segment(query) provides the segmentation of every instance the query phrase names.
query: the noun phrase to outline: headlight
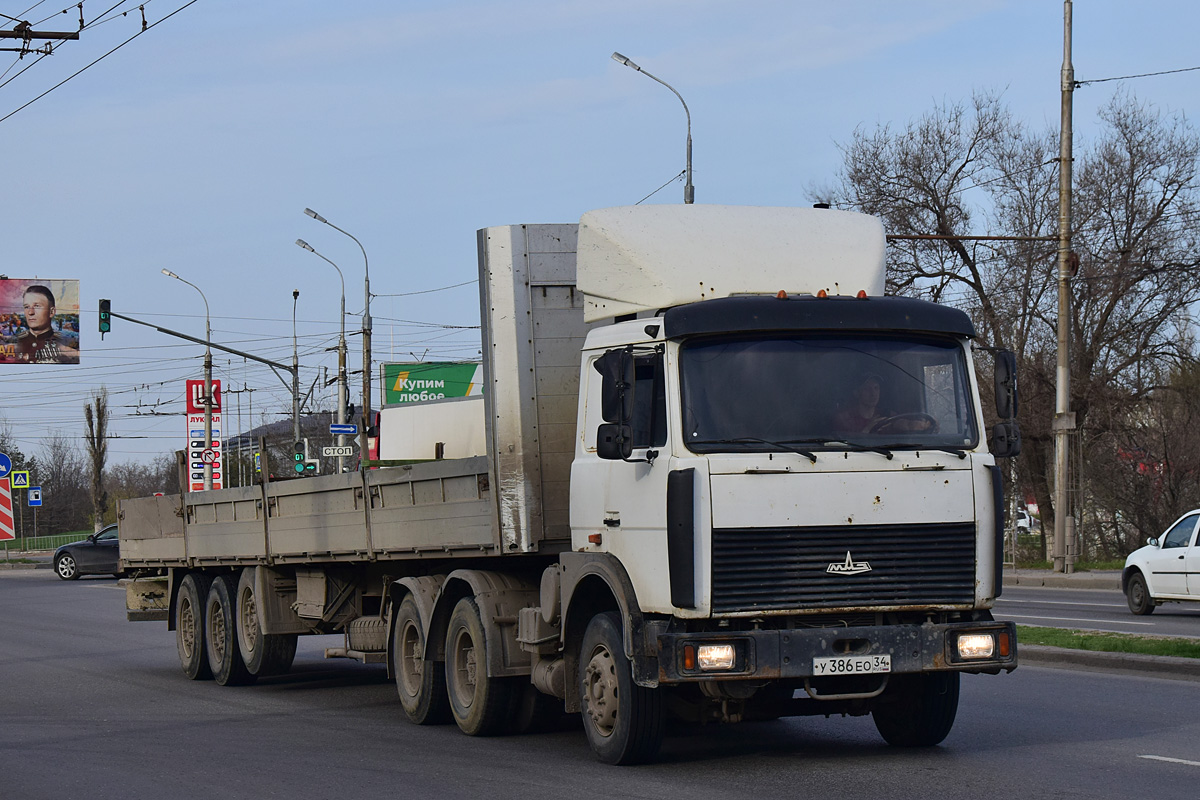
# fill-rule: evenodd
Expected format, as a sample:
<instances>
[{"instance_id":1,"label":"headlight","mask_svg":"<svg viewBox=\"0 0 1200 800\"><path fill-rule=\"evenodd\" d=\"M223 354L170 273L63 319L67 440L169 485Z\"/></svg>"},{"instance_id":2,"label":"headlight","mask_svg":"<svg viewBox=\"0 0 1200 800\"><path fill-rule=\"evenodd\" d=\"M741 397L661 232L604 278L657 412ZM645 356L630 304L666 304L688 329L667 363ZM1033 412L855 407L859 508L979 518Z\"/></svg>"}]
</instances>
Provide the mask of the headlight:
<instances>
[{"instance_id":1,"label":"headlight","mask_svg":"<svg viewBox=\"0 0 1200 800\"><path fill-rule=\"evenodd\" d=\"M965 634L958 636L957 645L958 656L963 659L978 659L991 658L995 650L995 638L992 634Z\"/></svg>"},{"instance_id":2,"label":"headlight","mask_svg":"<svg viewBox=\"0 0 1200 800\"><path fill-rule=\"evenodd\" d=\"M697 649L697 661L701 671L719 670L728 670L733 668L735 661L735 650L733 644L712 644L708 645L700 645Z\"/></svg>"}]
</instances>

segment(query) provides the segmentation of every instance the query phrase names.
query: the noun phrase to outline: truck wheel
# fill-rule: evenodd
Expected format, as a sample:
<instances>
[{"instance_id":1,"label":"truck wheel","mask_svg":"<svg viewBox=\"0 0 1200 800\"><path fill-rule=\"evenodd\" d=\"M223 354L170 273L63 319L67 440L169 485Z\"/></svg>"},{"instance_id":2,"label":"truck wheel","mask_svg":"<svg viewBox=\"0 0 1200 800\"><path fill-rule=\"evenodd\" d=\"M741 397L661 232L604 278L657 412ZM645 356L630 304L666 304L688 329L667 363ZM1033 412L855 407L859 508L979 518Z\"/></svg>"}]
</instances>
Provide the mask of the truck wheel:
<instances>
[{"instance_id":1,"label":"truck wheel","mask_svg":"<svg viewBox=\"0 0 1200 800\"><path fill-rule=\"evenodd\" d=\"M424 661L425 632L416 603L408 594L397 608L392 648L397 688L402 708L409 719L418 725L446 723L450 721L445 672L442 663Z\"/></svg>"},{"instance_id":2,"label":"truck wheel","mask_svg":"<svg viewBox=\"0 0 1200 800\"><path fill-rule=\"evenodd\" d=\"M487 653L483 626L477 604L472 597L465 597L458 602L451 615L448 627L445 679L451 713L460 729L469 735L486 736L502 732L510 718L513 683L512 679L488 677L487 672Z\"/></svg>"},{"instance_id":3,"label":"truck wheel","mask_svg":"<svg viewBox=\"0 0 1200 800\"><path fill-rule=\"evenodd\" d=\"M1127 584L1126 593L1128 606L1131 612L1136 615L1149 615L1155 610L1155 603L1153 599L1149 594L1144 577L1140 572L1135 572L1130 578Z\"/></svg>"},{"instance_id":4,"label":"truck wheel","mask_svg":"<svg viewBox=\"0 0 1200 800\"><path fill-rule=\"evenodd\" d=\"M236 624L235 599L237 595L237 581L235 575L223 574L213 579L206 602L206 650L214 679L222 686L253 684L255 677L248 670L239 650Z\"/></svg>"},{"instance_id":5,"label":"truck wheel","mask_svg":"<svg viewBox=\"0 0 1200 800\"><path fill-rule=\"evenodd\" d=\"M872 713L878 731L890 745L901 747L926 747L940 744L949 733L955 720L959 697L960 675L955 672L932 673L892 676L891 682Z\"/></svg>"},{"instance_id":6,"label":"truck wheel","mask_svg":"<svg viewBox=\"0 0 1200 800\"><path fill-rule=\"evenodd\" d=\"M297 634L266 634L262 632L259 619L254 567L247 567L242 570L237 589L237 620L236 624L238 648L249 673L257 677L284 674L289 670L294 659L297 643Z\"/></svg>"},{"instance_id":7,"label":"truck wheel","mask_svg":"<svg viewBox=\"0 0 1200 800\"><path fill-rule=\"evenodd\" d=\"M664 717L661 691L639 686L633 681L631 665L624 651L619 618L613 611L594 616L586 628L581 649L579 682L583 724L590 746L599 759L605 763L624 765L649 761L658 753L664 734Z\"/></svg>"},{"instance_id":8,"label":"truck wheel","mask_svg":"<svg viewBox=\"0 0 1200 800\"><path fill-rule=\"evenodd\" d=\"M211 582L210 578L202 573L193 572L186 575L181 582L175 606L175 626L178 652L182 668L190 680L206 680L212 678L212 673L208 660L205 635L207 628L205 617L206 601Z\"/></svg>"}]
</instances>

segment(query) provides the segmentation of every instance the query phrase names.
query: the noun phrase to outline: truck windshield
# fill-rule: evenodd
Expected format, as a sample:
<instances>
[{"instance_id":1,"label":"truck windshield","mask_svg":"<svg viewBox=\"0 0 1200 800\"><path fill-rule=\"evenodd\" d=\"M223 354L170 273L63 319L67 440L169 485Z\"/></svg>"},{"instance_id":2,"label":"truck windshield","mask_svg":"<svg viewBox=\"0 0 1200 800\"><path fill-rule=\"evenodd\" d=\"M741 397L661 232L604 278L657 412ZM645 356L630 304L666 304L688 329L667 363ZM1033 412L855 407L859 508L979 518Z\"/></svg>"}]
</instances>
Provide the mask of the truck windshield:
<instances>
[{"instance_id":1,"label":"truck windshield","mask_svg":"<svg viewBox=\"0 0 1200 800\"><path fill-rule=\"evenodd\" d=\"M963 346L958 341L919 336L861 337L804 333L765 337L731 336L706 337L683 344L680 356L683 433L689 449L696 453L849 450L942 449L957 451L976 447L978 436Z\"/></svg>"}]
</instances>

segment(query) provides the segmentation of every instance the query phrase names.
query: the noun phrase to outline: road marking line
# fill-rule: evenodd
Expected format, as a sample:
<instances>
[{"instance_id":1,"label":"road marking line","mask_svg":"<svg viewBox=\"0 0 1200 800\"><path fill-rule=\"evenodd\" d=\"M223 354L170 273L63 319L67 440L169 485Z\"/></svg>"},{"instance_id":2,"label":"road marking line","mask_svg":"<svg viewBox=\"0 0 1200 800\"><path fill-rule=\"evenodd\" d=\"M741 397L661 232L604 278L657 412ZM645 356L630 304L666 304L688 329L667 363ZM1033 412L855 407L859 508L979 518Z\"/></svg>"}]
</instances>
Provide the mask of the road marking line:
<instances>
[{"instance_id":1,"label":"road marking line","mask_svg":"<svg viewBox=\"0 0 1200 800\"><path fill-rule=\"evenodd\" d=\"M1192 766L1200 767L1200 762L1162 756L1152 755L1139 755L1138 757L1140 758L1187 765Z\"/></svg>"},{"instance_id":2,"label":"road marking line","mask_svg":"<svg viewBox=\"0 0 1200 800\"><path fill-rule=\"evenodd\" d=\"M1020 618L1065 621L1076 621L1094 623L1103 623L1117 625L1132 625L1155 626L1154 622L1143 622L1108 620L1085 618L1074 618L1054 617L1038 615L1003 614L1007 618Z\"/></svg>"},{"instance_id":3,"label":"road marking line","mask_svg":"<svg viewBox=\"0 0 1200 800\"><path fill-rule=\"evenodd\" d=\"M1091 603L1067 601L1052 601L1024 600L1005 598L1001 598L996 601L999 604L1006 604L1013 603L1017 604L1056 605L1065 605L1116 608L1124 608L1126 605L1119 603Z\"/></svg>"}]
</instances>

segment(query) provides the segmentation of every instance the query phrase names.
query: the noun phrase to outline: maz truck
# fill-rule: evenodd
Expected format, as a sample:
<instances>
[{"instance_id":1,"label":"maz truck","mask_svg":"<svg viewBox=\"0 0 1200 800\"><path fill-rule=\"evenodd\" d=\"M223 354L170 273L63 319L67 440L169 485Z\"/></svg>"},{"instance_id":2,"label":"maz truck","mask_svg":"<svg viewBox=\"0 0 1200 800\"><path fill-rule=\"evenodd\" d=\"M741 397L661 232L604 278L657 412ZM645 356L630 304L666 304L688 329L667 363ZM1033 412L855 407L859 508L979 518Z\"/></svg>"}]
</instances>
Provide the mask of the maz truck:
<instances>
[{"instance_id":1,"label":"maz truck","mask_svg":"<svg viewBox=\"0 0 1200 800\"><path fill-rule=\"evenodd\" d=\"M960 674L1011 672L1017 665L1016 628L989 613L1001 590L1002 482L996 460L1019 449L1011 353L996 358L996 424L989 453L974 363L972 321L961 311L912 298L884 296L884 233L878 218L837 210L686 205L613 208L586 213L578 224L511 225L478 231L486 454L121 502L121 567L163 574L128 582L129 619L166 619L187 677L240 685L289 669L299 635L342 633L344 645L325 654L387 664L406 716L417 725L453 720L469 736L526 730L546 714L577 713L596 756L609 764L636 763L656 756L668 716L697 724L802 715L871 715L884 740L896 746L931 746L946 738L957 713Z\"/></svg>"}]
</instances>

